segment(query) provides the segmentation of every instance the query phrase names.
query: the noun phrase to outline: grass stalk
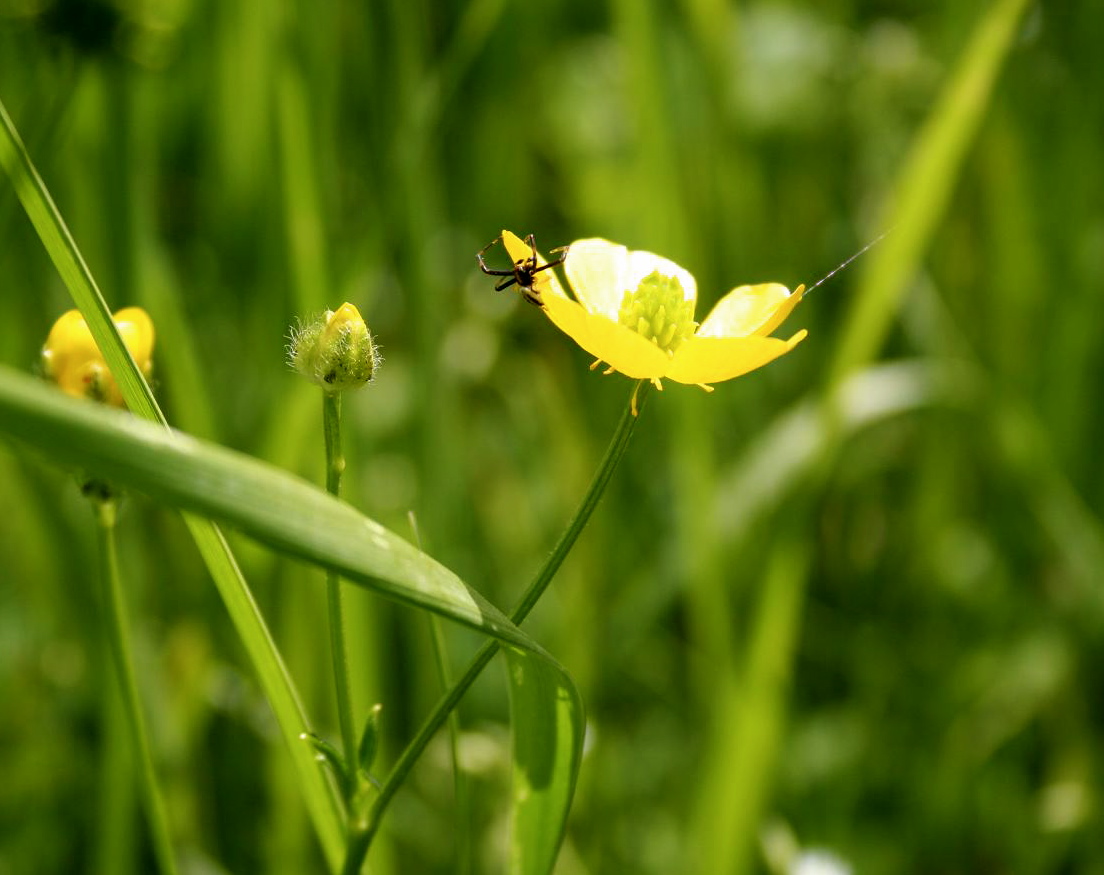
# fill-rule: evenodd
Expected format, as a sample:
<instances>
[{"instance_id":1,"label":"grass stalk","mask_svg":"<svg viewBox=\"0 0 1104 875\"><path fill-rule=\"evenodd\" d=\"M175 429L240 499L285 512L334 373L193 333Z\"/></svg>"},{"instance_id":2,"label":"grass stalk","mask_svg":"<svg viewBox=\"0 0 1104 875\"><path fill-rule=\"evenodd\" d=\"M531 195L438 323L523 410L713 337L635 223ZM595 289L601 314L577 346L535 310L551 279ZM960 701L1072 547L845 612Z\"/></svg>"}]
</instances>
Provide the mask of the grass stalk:
<instances>
[{"instance_id":1,"label":"grass stalk","mask_svg":"<svg viewBox=\"0 0 1104 875\"><path fill-rule=\"evenodd\" d=\"M133 664L133 651L119 574L115 534L117 510L114 498L92 498L95 511L99 544L100 573L108 643L124 710L131 734L154 851L160 870L167 875L176 875L177 870L164 802L157 779L148 733L142 711Z\"/></svg>"},{"instance_id":2,"label":"grass stalk","mask_svg":"<svg viewBox=\"0 0 1104 875\"><path fill-rule=\"evenodd\" d=\"M301 737L308 728L298 695L252 594L221 531L211 522L186 513L183 518L227 609L273 711L295 767L300 788L330 867L337 866L341 841L336 801ZM2 101L0 101L0 162L54 266L86 320L90 330L122 392L130 412L167 427L168 422L112 322L109 308L78 246L35 167Z\"/></svg>"},{"instance_id":3,"label":"grass stalk","mask_svg":"<svg viewBox=\"0 0 1104 875\"><path fill-rule=\"evenodd\" d=\"M101 698L101 718L103 722L103 740L101 745L100 784L96 810L96 829L92 857L92 871L100 875L127 875L134 871L134 772L132 752L128 740L130 733L118 686L114 679L114 660L111 652L104 652L102 662L106 688Z\"/></svg>"}]
</instances>

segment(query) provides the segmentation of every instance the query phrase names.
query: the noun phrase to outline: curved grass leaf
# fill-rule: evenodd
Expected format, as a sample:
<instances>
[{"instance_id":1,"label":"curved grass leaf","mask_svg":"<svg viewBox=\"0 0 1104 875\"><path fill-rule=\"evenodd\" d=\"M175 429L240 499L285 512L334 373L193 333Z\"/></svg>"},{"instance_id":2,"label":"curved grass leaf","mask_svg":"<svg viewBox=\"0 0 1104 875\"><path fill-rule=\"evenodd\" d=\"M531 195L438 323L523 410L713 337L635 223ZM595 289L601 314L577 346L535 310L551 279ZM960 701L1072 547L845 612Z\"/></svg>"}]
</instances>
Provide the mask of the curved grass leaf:
<instances>
[{"instance_id":1,"label":"curved grass leaf","mask_svg":"<svg viewBox=\"0 0 1104 875\"><path fill-rule=\"evenodd\" d=\"M511 871L528 874L550 872L563 833L579 766L583 729L582 705L576 689L565 671L538 645L474 590L469 589L450 571L395 534L314 485L253 458L150 423L122 411L69 398L36 379L0 365L0 433L24 441L51 458L144 493L166 504L224 521L284 553L333 570L350 580L398 601L422 607L492 635L507 644L515 744L515 824Z\"/></svg>"},{"instance_id":2,"label":"curved grass leaf","mask_svg":"<svg viewBox=\"0 0 1104 875\"><path fill-rule=\"evenodd\" d=\"M551 871L562 838L579 764L584 725L578 693L566 671L504 616L447 570L394 534L313 486L249 458L172 432L112 322L107 304L0 102L0 158L35 229L100 347L131 411L162 426L146 424L129 415L65 399L14 371L0 372L0 410L7 411L1 429L94 474L140 490L178 507L227 520L280 550L327 567L398 600L421 606L482 630L533 655L513 654L510 678L525 687L515 691L514 738L541 739L553 725L557 742L551 753L524 740L515 752L515 767L525 800L516 806L515 846L526 845L515 871L536 875ZM209 521L185 513L185 520L243 641L290 750L310 814L331 871L340 866L342 841L337 799L314 762L311 747L299 739L309 729L291 680L252 596L219 529Z\"/></svg>"},{"instance_id":3,"label":"curved grass leaf","mask_svg":"<svg viewBox=\"0 0 1104 875\"><path fill-rule=\"evenodd\" d=\"M941 92L939 100L920 131L895 185L895 199L886 225L893 232L871 252L831 368L830 384L836 388L844 375L863 366L881 344L909 279L917 268L957 182L965 155L985 114L1002 63L1010 50L1028 0L999 0L983 14L953 74Z\"/></svg>"},{"instance_id":4,"label":"curved grass leaf","mask_svg":"<svg viewBox=\"0 0 1104 875\"><path fill-rule=\"evenodd\" d=\"M310 728L291 680L250 591L221 532L210 521L185 514L185 522L216 585L273 712L294 765L303 797L330 870L340 866L343 840L338 799L315 762L312 749L300 739ZM111 320L110 311L68 229L30 159L4 105L0 101L0 164L9 176L21 204L87 324L121 390L129 409L139 416L166 425L164 417Z\"/></svg>"},{"instance_id":5,"label":"curved grass leaf","mask_svg":"<svg viewBox=\"0 0 1104 875\"><path fill-rule=\"evenodd\" d=\"M583 706L574 688L565 687L547 665L506 648L505 652L510 675L510 702L513 731L513 823L509 871L515 875L544 875L552 871L566 827L566 815L570 807L582 753Z\"/></svg>"},{"instance_id":6,"label":"curved grass leaf","mask_svg":"<svg viewBox=\"0 0 1104 875\"><path fill-rule=\"evenodd\" d=\"M143 493L162 503L224 522L286 554L335 571L390 598L430 610L494 636L525 651L544 652L481 595L465 586L453 573L397 535L312 484L254 458L139 419L123 411L68 398L41 381L0 366L0 431L33 445L54 460L79 467L96 476Z\"/></svg>"}]
</instances>

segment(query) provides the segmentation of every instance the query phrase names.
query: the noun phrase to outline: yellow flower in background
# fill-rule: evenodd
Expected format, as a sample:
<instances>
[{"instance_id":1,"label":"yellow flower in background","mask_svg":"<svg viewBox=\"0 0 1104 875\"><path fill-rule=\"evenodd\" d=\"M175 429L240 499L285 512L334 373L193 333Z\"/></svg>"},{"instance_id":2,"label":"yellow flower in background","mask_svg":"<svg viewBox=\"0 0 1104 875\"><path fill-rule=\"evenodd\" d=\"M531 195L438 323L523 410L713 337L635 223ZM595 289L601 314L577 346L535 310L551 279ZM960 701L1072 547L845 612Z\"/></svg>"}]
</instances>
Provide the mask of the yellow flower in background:
<instances>
[{"instance_id":1,"label":"yellow flower in background","mask_svg":"<svg viewBox=\"0 0 1104 875\"><path fill-rule=\"evenodd\" d=\"M120 407L124 406L121 393L82 315L75 309L64 313L52 327L42 351L41 358L45 376L57 384L65 393L77 397L87 398ZM152 370L152 358L155 336L152 320L142 308L128 307L116 312L112 318L125 344L138 367L148 379Z\"/></svg>"},{"instance_id":2,"label":"yellow flower in background","mask_svg":"<svg viewBox=\"0 0 1104 875\"><path fill-rule=\"evenodd\" d=\"M802 329L786 340L767 336L785 320L803 296L803 285L792 292L779 283L738 286L722 298L700 325L693 319L697 293L695 278L672 261L647 251L633 251L603 239L592 238L572 242L563 265L576 299L568 297L551 269L534 274L534 287L550 320L597 359L592 368L603 362L608 365L606 373L617 371L635 379L648 379L661 389L663 378L712 390L711 384L735 378L756 369L792 350L808 333ZM512 260L532 257L530 246L515 235L504 230L503 240Z\"/></svg>"}]
</instances>

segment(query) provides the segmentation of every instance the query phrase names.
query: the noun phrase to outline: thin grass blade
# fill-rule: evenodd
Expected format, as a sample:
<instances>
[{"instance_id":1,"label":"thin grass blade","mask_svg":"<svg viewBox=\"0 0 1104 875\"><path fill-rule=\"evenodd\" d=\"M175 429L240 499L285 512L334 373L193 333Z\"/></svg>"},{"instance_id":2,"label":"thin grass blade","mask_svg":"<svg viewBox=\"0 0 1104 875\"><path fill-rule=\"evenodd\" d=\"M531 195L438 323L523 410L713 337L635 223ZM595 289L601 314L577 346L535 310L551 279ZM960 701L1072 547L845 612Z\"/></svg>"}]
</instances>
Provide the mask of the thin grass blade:
<instances>
[{"instance_id":1,"label":"thin grass blade","mask_svg":"<svg viewBox=\"0 0 1104 875\"><path fill-rule=\"evenodd\" d=\"M343 841L337 799L313 759L313 751L299 739L309 728L295 689L250 591L221 532L208 521L185 514L186 523L220 593L273 711L295 766L304 799L328 864L333 871L340 865ZM121 390L129 409L139 416L166 425L164 417L111 320L110 311L77 246L25 148L4 106L0 101L0 161L47 252L81 312Z\"/></svg>"},{"instance_id":2,"label":"thin grass blade","mask_svg":"<svg viewBox=\"0 0 1104 875\"><path fill-rule=\"evenodd\" d=\"M1011 49L1027 0L999 0L983 15L952 76L918 136L896 186L896 194L886 226L893 230L871 253L831 368L831 386L838 386L841 379L870 359L882 342L908 282L916 270L950 198L966 154L985 115L1001 65Z\"/></svg>"}]
</instances>

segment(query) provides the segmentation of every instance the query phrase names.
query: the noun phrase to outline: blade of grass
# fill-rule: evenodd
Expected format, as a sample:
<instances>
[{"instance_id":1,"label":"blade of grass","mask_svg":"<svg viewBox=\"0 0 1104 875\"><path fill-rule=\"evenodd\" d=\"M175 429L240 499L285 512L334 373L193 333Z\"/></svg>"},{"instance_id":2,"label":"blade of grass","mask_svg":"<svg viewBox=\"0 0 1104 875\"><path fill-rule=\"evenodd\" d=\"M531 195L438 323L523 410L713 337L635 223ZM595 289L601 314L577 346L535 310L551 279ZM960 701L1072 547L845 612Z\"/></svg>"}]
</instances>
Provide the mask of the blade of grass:
<instances>
[{"instance_id":1,"label":"blade of grass","mask_svg":"<svg viewBox=\"0 0 1104 875\"><path fill-rule=\"evenodd\" d=\"M288 252L288 265L292 275L291 288L295 296L296 310L303 319L337 304L326 300L332 288L327 269L329 261L326 249L319 190L311 140L315 128L301 74L290 60L285 60L277 80L276 105L278 124L278 139L284 213Z\"/></svg>"},{"instance_id":2,"label":"blade of grass","mask_svg":"<svg viewBox=\"0 0 1104 875\"><path fill-rule=\"evenodd\" d=\"M805 398L778 416L738 458L718 472L714 503L708 511L717 522L717 536L729 546L753 530L755 522L782 506L791 495L802 490L819 461L823 436L817 425L822 415L818 398ZM873 365L849 376L839 394L839 425L841 439L850 439L855 434L897 416L912 414L933 406L967 406L977 395L977 387L957 373L948 375L935 361L920 359Z\"/></svg>"},{"instance_id":3,"label":"blade of grass","mask_svg":"<svg viewBox=\"0 0 1104 875\"><path fill-rule=\"evenodd\" d=\"M709 764L699 793L695 848L698 857L695 871L735 873L747 871L763 808L771 788L774 763L784 729L792 663L800 628L806 576L809 563L809 548L800 523L790 522L786 533L770 556L768 569L760 594L744 669L738 677L727 671L715 706L719 715L712 729L709 749L702 761Z\"/></svg>"},{"instance_id":4,"label":"blade of grass","mask_svg":"<svg viewBox=\"0 0 1104 875\"><path fill-rule=\"evenodd\" d=\"M913 275L945 209L960 172L967 151L986 112L1001 65L1009 51L1028 0L999 0L983 15L952 76L920 132L895 186L896 193L886 226L894 230L870 255L831 367L829 385L837 388L844 376L870 360L882 342L909 279Z\"/></svg>"},{"instance_id":5,"label":"blade of grass","mask_svg":"<svg viewBox=\"0 0 1104 875\"><path fill-rule=\"evenodd\" d=\"M141 700L134 664L134 655L119 569L116 535L117 505L115 499L93 500L97 524L103 609L106 619L106 639L114 664L117 685L125 711L144 798L146 815L159 871L167 875L175 875L179 871L163 793L157 772Z\"/></svg>"},{"instance_id":6,"label":"blade of grass","mask_svg":"<svg viewBox=\"0 0 1104 875\"><path fill-rule=\"evenodd\" d=\"M172 506L226 522L282 552L335 571L390 598L440 613L527 651L541 652L540 648L482 596L462 583L455 575L403 539L312 484L248 456L140 420L124 412L70 399L38 380L0 366L0 432L22 440L59 462L81 467L97 477L136 490Z\"/></svg>"},{"instance_id":7,"label":"blade of grass","mask_svg":"<svg viewBox=\"0 0 1104 875\"><path fill-rule=\"evenodd\" d=\"M521 692L530 705L517 712L516 737L542 732L542 722L552 720L560 740L557 749L572 754L565 760L556 759L550 795L541 815L555 817L550 829L558 838L525 857L534 872L551 871L562 835L579 766L583 729L582 709L576 688L567 673L544 650L456 576L387 530L305 483L245 457L180 436L115 411L95 409L55 395L37 382L10 372L0 376L12 406L4 424L15 435L110 480L166 498L175 493L177 506L231 519L258 538L401 601L409 602L472 625L523 652L512 652L511 684L531 684L537 677L546 700L538 705L528 690ZM184 515L256 668L293 755L328 864L335 867L340 831L337 801L299 736L306 730L304 717L287 673L255 603L219 530L210 522ZM102 295L0 103L0 157L33 224L87 322L131 409L165 426L166 421L115 328ZM302 501L327 501L321 522L304 512ZM529 782L534 793L549 794L549 787ZM253 502L239 500L235 488L252 494ZM242 481L234 476L249 471Z\"/></svg>"},{"instance_id":8,"label":"blade of grass","mask_svg":"<svg viewBox=\"0 0 1104 875\"><path fill-rule=\"evenodd\" d=\"M110 312L78 248L24 147L4 105L0 101L0 163L8 174L16 193L54 265L88 324L90 330L130 409L140 416L166 424L141 373L135 366L110 317Z\"/></svg>"},{"instance_id":9,"label":"blade of grass","mask_svg":"<svg viewBox=\"0 0 1104 875\"><path fill-rule=\"evenodd\" d=\"M140 420L124 412L71 399L35 379L0 366L0 432L24 441L58 461L80 466L95 476L142 492L171 505L226 520L252 536L288 554L336 571L347 579L396 600L421 607L476 628L508 644L515 709L516 764L525 771L518 778L530 790L516 814L527 825L522 835L535 846L524 850L520 872L550 872L564 826L577 773L583 733L582 707L574 684L558 663L500 612L448 570L398 536L313 485L252 458ZM534 746L533 738L556 742L552 748ZM542 828L535 831L533 809L539 809ZM533 605L525 602L518 612L522 618ZM530 767L533 757L547 768Z\"/></svg>"},{"instance_id":10,"label":"blade of grass","mask_svg":"<svg viewBox=\"0 0 1104 875\"><path fill-rule=\"evenodd\" d=\"M844 380L869 361L884 340L909 278L915 271L948 202L968 148L987 108L999 69L1010 48L1027 0L999 0L984 13L936 106L918 136L896 186L896 197L887 226L894 229L881 246L873 250L829 371L827 401L822 410L816 462L805 485L809 496L823 486L843 436L842 408ZM805 566L784 556L788 548L780 547L772 555L772 565L783 577L787 603L770 586L761 598L763 609L752 625L752 643L745 661L750 692L727 695L726 715L718 730L726 736L735 733L735 742L726 740L709 759L710 775L735 774L737 779L723 782L707 779L699 796L697 818L703 867L711 871L744 871L772 781L773 738L783 730L783 700L803 603ZM774 623L784 624L776 632L777 644L766 643L763 634ZM721 686L738 690L732 675ZM756 708L762 709L762 719L755 719ZM729 763L717 770L716 762Z\"/></svg>"},{"instance_id":11,"label":"blade of grass","mask_svg":"<svg viewBox=\"0 0 1104 875\"><path fill-rule=\"evenodd\" d=\"M513 742L514 784L509 872L515 875L545 875L552 872L566 828L566 818L574 791L582 749L583 735L575 729L583 723L581 700L563 689L557 678L543 665L532 659L520 659L518 652L507 649L505 654L510 675L510 704Z\"/></svg>"},{"instance_id":12,"label":"blade of grass","mask_svg":"<svg viewBox=\"0 0 1104 875\"><path fill-rule=\"evenodd\" d=\"M471 825L468 785L461 758L461 731L458 714L454 709L448 716L447 725L450 758L453 775L455 855L455 875L466 875L472 871ZM447 690L454 686L444 629L438 617L430 616L430 631L435 663L442 690Z\"/></svg>"},{"instance_id":13,"label":"blade of grass","mask_svg":"<svg viewBox=\"0 0 1104 875\"><path fill-rule=\"evenodd\" d=\"M185 515L186 523L225 604L276 719L296 769L304 799L329 866L334 870L340 862L342 839L338 805L332 789L314 761L312 750L299 739L309 728L295 689L252 595L221 532L209 521ZM70 233L24 147L4 105L0 101L0 162L11 180L18 197L55 266L86 321L130 409L139 416L167 426L147 384L115 328L107 306Z\"/></svg>"}]
</instances>

